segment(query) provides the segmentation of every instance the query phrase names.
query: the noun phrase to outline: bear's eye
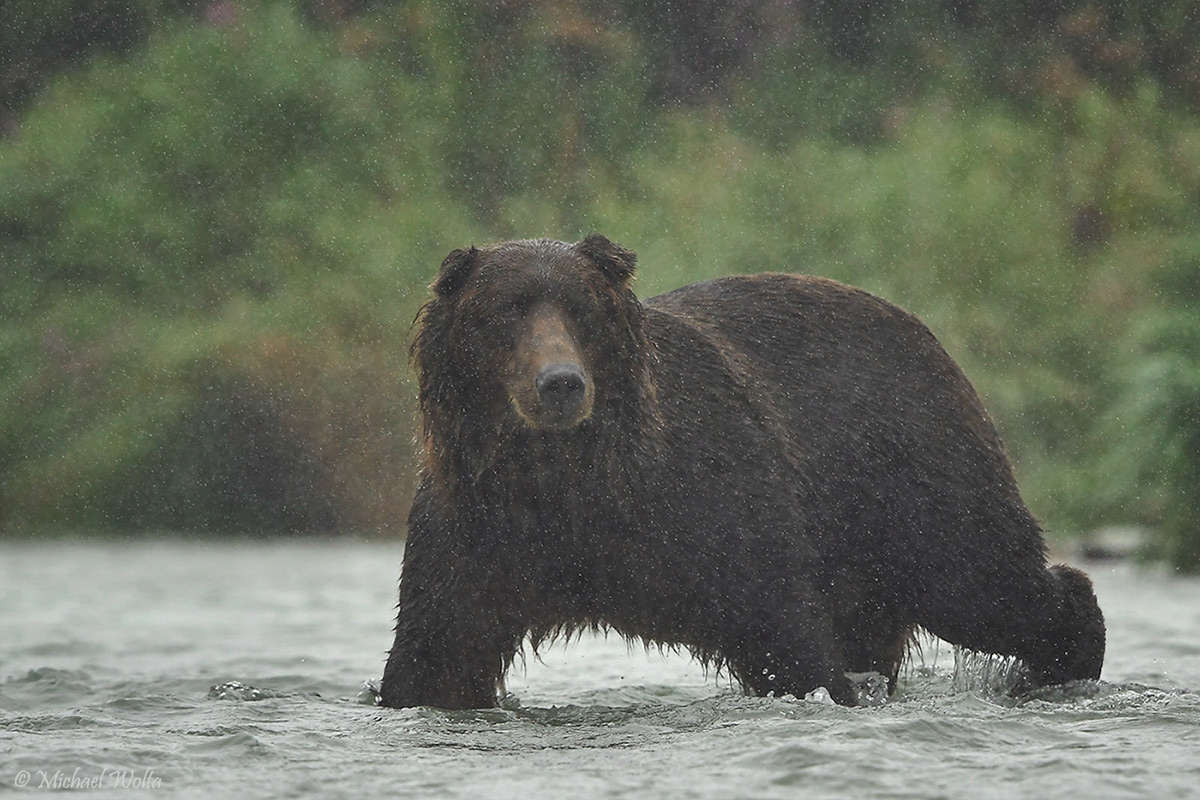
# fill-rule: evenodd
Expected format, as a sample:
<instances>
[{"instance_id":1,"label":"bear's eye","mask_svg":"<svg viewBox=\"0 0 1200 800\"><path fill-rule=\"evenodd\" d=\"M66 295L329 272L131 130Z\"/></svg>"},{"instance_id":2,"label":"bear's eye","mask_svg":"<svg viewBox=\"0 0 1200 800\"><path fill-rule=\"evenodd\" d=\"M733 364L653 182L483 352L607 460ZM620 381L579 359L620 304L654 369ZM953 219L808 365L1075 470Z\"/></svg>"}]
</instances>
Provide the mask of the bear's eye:
<instances>
[{"instance_id":1,"label":"bear's eye","mask_svg":"<svg viewBox=\"0 0 1200 800\"><path fill-rule=\"evenodd\" d=\"M584 299L580 298L565 304L564 309L568 315L580 325L589 329L604 324L605 311L599 302L591 301L591 298Z\"/></svg>"},{"instance_id":2,"label":"bear's eye","mask_svg":"<svg viewBox=\"0 0 1200 800\"><path fill-rule=\"evenodd\" d=\"M525 316L527 310L524 303L506 303L495 306L489 310L486 316L486 324L490 329L502 331L510 331L518 325Z\"/></svg>"}]
</instances>

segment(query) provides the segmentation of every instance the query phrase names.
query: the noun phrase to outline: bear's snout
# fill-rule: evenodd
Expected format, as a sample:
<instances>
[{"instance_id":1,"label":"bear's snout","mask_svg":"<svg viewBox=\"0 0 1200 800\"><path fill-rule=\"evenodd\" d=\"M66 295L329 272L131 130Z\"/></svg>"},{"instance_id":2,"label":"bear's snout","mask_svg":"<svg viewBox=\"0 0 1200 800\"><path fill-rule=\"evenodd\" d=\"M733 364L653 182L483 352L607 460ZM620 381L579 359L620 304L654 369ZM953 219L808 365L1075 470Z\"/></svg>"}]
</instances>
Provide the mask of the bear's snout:
<instances>
[{"instance_id":1,"label":"bear's snout","mask_svg":"<svg viewBox=\"0 0 1200 800\"><path fill-rule=\"evenodd\" d=\"M565 314L555 307L541 307L530 316L517 340L507 379L509 392L518 413L533 428L558 431L571 430L591 414L594 391L581 351L571 331Z\"/></svg>"}]
</instances>

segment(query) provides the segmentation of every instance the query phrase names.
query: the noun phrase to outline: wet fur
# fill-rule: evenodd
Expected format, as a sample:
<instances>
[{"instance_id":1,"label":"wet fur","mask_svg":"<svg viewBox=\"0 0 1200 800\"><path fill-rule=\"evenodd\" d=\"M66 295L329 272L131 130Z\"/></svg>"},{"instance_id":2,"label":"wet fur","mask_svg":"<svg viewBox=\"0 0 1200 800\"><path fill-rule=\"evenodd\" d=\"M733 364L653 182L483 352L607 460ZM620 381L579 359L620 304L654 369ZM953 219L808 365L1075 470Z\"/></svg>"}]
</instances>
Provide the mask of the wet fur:
<instances>
[{"instance_id":1,"label":"wet fur","mask_svg":"<svg viewBox=\"0 0 1200 800\"><path fill-rule=\"evenodd\" d=\"M828 280L785 275L727 278L689 286L640 304L630 289L634 254L596 235L576 245L540 240L453 252L445 261L417 321L411 356L418 378L423 460L404 559L396 637L381 687L385 706L492 707L496 688L527 635L534 645L589 629L613 629L632 639L687 649L708 666L727 669L750 693L803 693L823 684L840 704L856 701L846 672L878 671L894 682L913 630L919 625L958 645L1023 658L1036 684L1098 676L1104 648L1104 622L1086 577L1066 567L1047 569L1041 532L1021 501L1000 441L966 378L919 320L881 300ZM564 313L595 386L592 414L570 432L536 431L515 411L501 379L520 319L547 302Z\"/></svg>"}]
</instances>

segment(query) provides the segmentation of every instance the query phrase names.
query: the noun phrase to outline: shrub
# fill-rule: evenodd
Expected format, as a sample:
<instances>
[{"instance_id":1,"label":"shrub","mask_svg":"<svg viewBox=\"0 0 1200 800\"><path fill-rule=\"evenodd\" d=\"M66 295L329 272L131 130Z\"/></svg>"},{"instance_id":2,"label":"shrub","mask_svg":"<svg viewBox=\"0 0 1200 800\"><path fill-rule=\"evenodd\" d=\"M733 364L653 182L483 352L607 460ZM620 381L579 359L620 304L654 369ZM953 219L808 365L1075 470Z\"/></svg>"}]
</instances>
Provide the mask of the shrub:
<instances>
[{"instance_id":1,"label":"shrub","mask_svg":"<svg viewBox=\"0 0 1200 800\"><path fill-rule=\"evenodd\" d=\"M288 5L266 5L224 28L188 25L159 33L136 57L104 60L55 84L0 151L0 311L0 520L10 525L169 526L261 530L378 524L407 483L410 426L407 421L403 335L419 301L429 265L472 230L472 223L447 200L428 155L439 153L434 130L421 124L422 88L382 75L301 24ZM256 470L257 489L244 482Z\"/></svg>"},{"instance_id":2,"label":"shrub","mask_svg":"<svg viewBox=\"0 0 1200 800\"><path fill-rule=\"evenodd\" d=\"M1098 448L1096 484L1104 513L1111 519L1159 525L1162 553L1181 570L1200 571L1200 238L1180 242L1174 256L1156 278L1154 306L1139 317L1129 332L1116 365L1116 399L1095 432L1104 445Z\"/></svg>"}]
</instances>

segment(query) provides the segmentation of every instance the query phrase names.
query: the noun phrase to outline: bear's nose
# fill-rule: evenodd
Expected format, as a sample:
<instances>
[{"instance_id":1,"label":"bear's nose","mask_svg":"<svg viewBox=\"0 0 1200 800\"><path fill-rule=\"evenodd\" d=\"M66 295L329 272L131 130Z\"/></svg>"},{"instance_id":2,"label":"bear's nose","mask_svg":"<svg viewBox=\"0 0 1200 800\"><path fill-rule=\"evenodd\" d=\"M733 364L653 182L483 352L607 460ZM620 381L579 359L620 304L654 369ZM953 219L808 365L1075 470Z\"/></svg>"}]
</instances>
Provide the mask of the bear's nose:
<instances>
[{"instance_id":1,"label":"bear's nose","mask_svg":"<svg viewBox=\"0 0 1200 800\"><path fill-rule=\"evenodd\" d=\"M570 363L556 363L544 367L539 373L536 379L536 385L540 400L547 408L560 412L570 411L580 404L584 397L586 386L586 378L581 367Z\"/></svg>"}]
</instances>

